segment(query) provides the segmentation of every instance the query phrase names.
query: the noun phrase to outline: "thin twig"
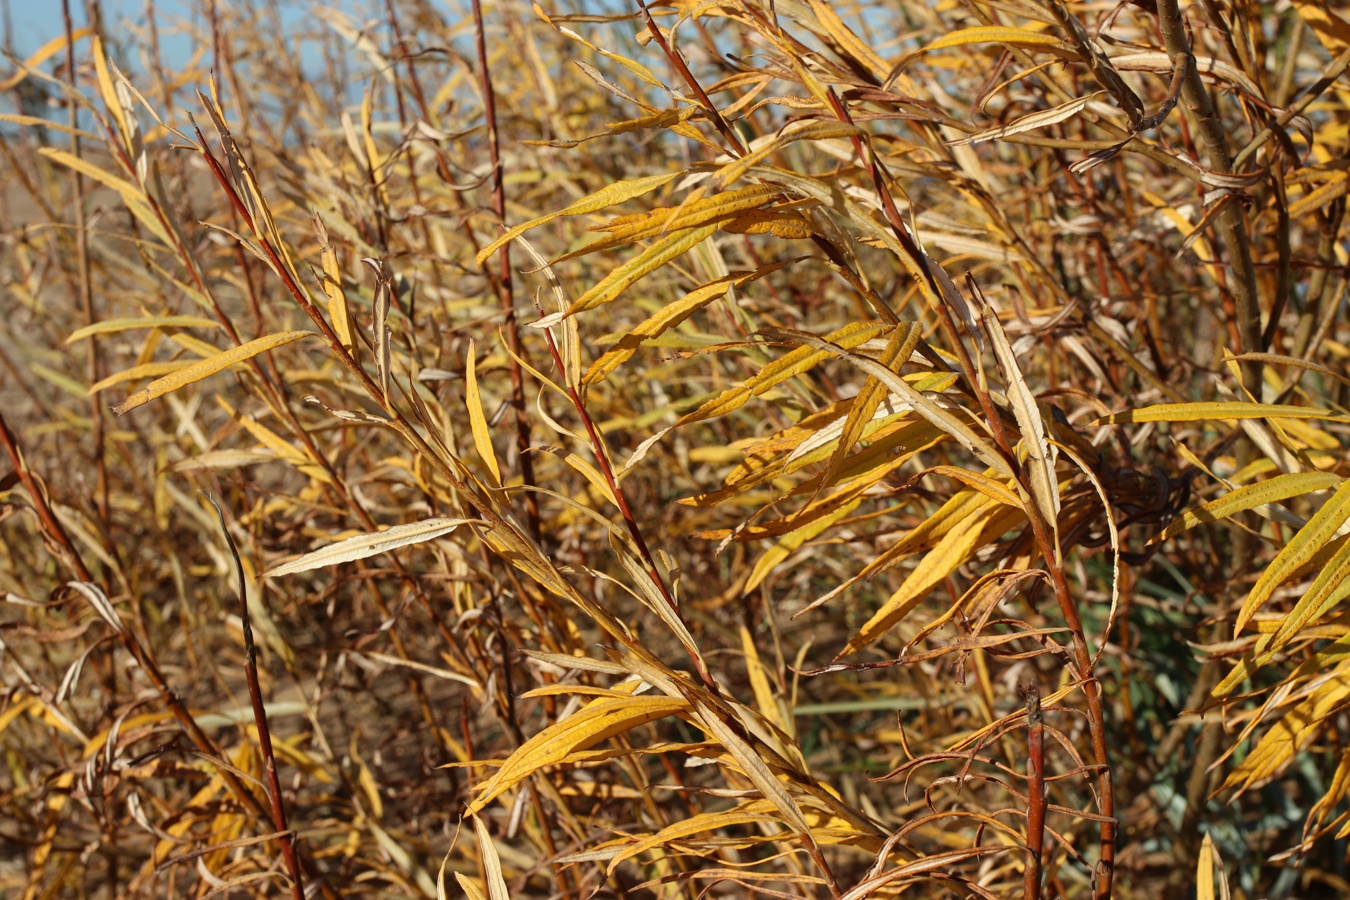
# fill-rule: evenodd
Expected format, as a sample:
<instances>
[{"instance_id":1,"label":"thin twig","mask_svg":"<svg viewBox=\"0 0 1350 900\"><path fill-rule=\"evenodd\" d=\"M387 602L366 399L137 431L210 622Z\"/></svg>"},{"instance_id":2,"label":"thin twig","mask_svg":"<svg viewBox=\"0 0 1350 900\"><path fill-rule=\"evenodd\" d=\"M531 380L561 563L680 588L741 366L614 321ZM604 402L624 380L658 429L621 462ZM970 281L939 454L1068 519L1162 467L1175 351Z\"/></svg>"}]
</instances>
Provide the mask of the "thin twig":
<instances>
[{"instance_id":1,"label":"thin twig","mask_svg":"<svg viewBox=\"0 0 1350 900\"><path fill-rule=\"evenodd\" d=\"M510 245L508 241L498 251L500 281L502 288L500 300L510 354L511 404L514 411L518 462L525 485L532 486L536 483L530 446L530 429L526 413L521 360L524 356L515 309L510 258ZM490 159L493 171L493 201L498 220L504 225L506 221L503 166L500 155L495 96L487 52L481 0L472 0L476 46L488 131ZM537 498L528 490L525 494L527 522L531 534L537 542L540 538L540 520Z\"/></svg>"},{"instance_id":2,"label":"thin twig","mask_svg":"<svg viewBox=\"0 0 1350 900\"><path fill-rule=\"evenodd\" d=\"M1194 117L1200 142L1210 169L1220 174L1232 174L1233 162L1229 155L1226 132L1201 78L1192 53L1186 27L1176 0L1158 0L1157 7L1160 28L1166 49L1174 64L1184 63L1185 73L1182 85L1182 100ZM1261 321L1256 275L1245 218L1241 204L1228 201L1215 218L1234 273L1231 282L1242 352L1254 352L1262 346ZM1249 390L1259 396L1260 364L1250 363L1244 366L1244 382Z\"/></svg>"},{"instance_id":3,"label":"thin twig","mask_svg":"<svg viewBox=\"0 0 1350 900\"><path fill-rule=\"evenodd\" d=\"M71 167L70 176L72 195L70 204L73 210L78 294L86 327L96 322L92 287L83 178L79 170ZM93 452L96 477L96 503L101 527L106 531L109 527L109 506L107 466L105 456L105 411L97 396L91 395L89 400L93 440ZM73 82L75 72L75 40L69 0L61 0L66 42L66 66ZM98 335L91 335L87 343L86 374L91 386L101 379ZM78 106L71 102L68 106L68 122L70 129L70 153L77 158L81 157L82 145L78 128Z\"/></svg>"},{"instance_id":4,"label":"thin twig","mask_svg":"<svg viewBox=\"0 0 1350 900\"><path fill-rule=\"evenodd\" d=\"M215 509L228 547L234 560L238 585L240 616L245 648L244 671L254 715L260 748L265 768L272 817L278 836L283 858L290 876L292 900L304 900L304 880L296 851L294 834L289 828L281 794L279 779L267 716L258 677L255 648L247 599L247 585L244 568L235 541L229 532L222 509L209 494L202 493Z\"/></svg>"},{"instance_id":5,"label":"thin twig","mask_svg":"<svg viewBox=\"0 0 1350 900\"><path fill-rule=\"evenodd\" d=\"M1024 900L1039 900L1041 895L1042 865L1047 797L1046 792L1044 752L1044 725L1039 689L1033 682L1022 684L1020 691L1025 700L1028 731L1027 779L1028 783L1027 838L1027 854L1024 875Z\"/></svg>"}]
</instances>

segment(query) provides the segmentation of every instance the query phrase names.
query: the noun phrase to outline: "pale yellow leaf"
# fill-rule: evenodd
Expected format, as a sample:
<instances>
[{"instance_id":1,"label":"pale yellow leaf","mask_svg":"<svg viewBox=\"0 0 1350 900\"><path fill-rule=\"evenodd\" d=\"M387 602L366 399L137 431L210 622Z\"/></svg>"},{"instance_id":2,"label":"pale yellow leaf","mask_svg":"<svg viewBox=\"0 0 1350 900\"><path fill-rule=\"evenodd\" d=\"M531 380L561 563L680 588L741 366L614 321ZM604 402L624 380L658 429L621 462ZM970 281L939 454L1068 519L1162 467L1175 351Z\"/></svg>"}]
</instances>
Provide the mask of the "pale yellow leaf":
<instances>
[{"instance_id":1,"label":"pale yellow leaf","mask_svg":"<svg viewBox=\"0 0 1350 900\"><path fill-rule=\"evenodd\" d=\"M965 138L950 142L950 146L964 146L996 140L1062 122L1076 115L1100 96L1103 92L1093 94L1073 100L1051 109L1023 116L1006 125L980 131Z\"/></svg>"},{"instance_id":2,"label":"pale yellow leaf","mask_svg":"<svg viewBox=\"0 0 1350 900\"><path fill-rule=\"evenodd\" d=\"M460 526L477 520L458 518L433 518L418 522L395 526L379 532L359 535L327 546L269 570L264 574L268 577L277 577L361 559L408 545L429 541L447 534Z\"/></svg>"},{"instance_id":3,"label":"pale yellow leaf","mask_svg":"<svg viewBox=\"0 0 1350 900\"><path fill-rule=\"evenodd\" d=\"M185 387L262 353L314 334L307 331L291 331L265 336L202 360L151 383L145 388L113 407L115 414L121 415L163 395Z\"/></svg>"},{"instance_id":4,"label":"pale yellow leaf","mask_svg":"<svg viewBox=\"0 0 1350 900\"><path fill-rule=\"evenodd\" d=\"M510 900L510 895L503 874L499 855L485 824L479 816L473 815L473 821L488 889L488 900Z\"/></svg>"},{"instance_id":5,"label":"pale yellow leaf","mask_svg":"<svg viewBox=\"0 0 1350 900\"><path fill-rule=\"evenodd\" d=\"M107 319L77 329L67 338L65 343L69 344L90 336L144 328L220 328L219 323L214 320L199 316L183 315L132 317Z\"/></svg>"},{"instance_id":6,"label":"pale yellow leaf","mask_svg":"<svg viewBox=\"0 0 1350 900\"><path fill-rule=\"evenodd\" d=\"M0 92L7 92L15 87L28 76L28 71L37 67L55 55L65 50L68 44L66 35L62 34L50 40L26 59L19 66L18 71L0 83ZM70 37L72 41L78 41L95 33L94 29L87 27L72 30Z\"/></svg>"}]
</instances>

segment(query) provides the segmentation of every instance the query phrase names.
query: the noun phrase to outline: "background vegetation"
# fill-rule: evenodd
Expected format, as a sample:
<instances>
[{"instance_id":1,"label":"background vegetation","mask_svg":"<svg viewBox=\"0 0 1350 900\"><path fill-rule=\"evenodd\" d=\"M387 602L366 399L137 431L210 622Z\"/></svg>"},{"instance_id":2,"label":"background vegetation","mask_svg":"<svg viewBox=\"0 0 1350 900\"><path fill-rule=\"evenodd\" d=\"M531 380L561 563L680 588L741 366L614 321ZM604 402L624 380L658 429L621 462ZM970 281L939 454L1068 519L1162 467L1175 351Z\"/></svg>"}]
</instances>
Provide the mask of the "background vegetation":
<instances>
[{"instance_id":1,"label":"background vegetation","mask_svg":"<svg viewBox=\"0 0 1350 900\"><path fill-rule=\"evenodd\" d=\"M928 897L1344 897L1350 780L1350 570L1345 195L1350 187L1350 22L1321 2L737 0L451 6L414 0L309 9L260 2L115 13L92 3L5 75L0 426L0 893L5 896Z\"/></svg>"}]
</instances>

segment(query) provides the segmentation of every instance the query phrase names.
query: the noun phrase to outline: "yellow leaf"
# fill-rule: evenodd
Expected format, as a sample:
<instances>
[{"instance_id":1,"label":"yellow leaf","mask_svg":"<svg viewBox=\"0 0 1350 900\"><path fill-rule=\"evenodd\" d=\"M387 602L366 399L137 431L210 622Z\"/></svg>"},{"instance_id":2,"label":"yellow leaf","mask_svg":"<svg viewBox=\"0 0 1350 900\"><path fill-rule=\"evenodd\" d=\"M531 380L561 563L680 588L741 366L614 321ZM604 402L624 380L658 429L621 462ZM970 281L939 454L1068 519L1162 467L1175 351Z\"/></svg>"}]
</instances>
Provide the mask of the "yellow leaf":
<instances>
[{"instance_id":1,"label":"yellow leaf","mask_svg":"<svg viewBox=\"0 0 1350 900\"><path fill-rule=\"evenodd\" d=\"M145 388L113 407L115 414L121 415L165 394L178 390L255 356L313 334L306 331L291 331L265 336L200 361L151 383Z\"/></svg>"},{"instance_id":2,"label":"yellow leaf","mask_svg":"<svg viewBox=\"0 0 1350 900\"><path fill-rule=\"evenodd\" d=\"M15 87L28 76L28 71L37 67L55 55L65 50L67 46L67 37L63 34L46 43L22 63L17 72L0 83L0 92L6 92ZM74 41L78 41L93 34L93 28L84 27L71 31L70 38Z\"/></svg>"},{"instance_id":3,"label":"yellow leaf","mask_svg":"<svg viewBox=\"0 0 1350 900\"><path fill-rule=\"evenodd\" d=\"M883 401L889 395L889 390L875 375L869 375L850 408L841 431L838 443L821 483L829 483L840 473L847 457L861 436L864 428L872 419ZM889 369L897 370L909 360L921 337L922 328L917 322L898 325L878 359L879 364Z\"/></svg>"},{"instance_id":4,"label":"yellow leaf","mask_svg":"<svg viewBox=\"0 0 1350 900\"><path fill-rule=\"evenodd\" d=\"M849 642L836 658L852 654L878 639L906 616L931 590L967 559L976 546L988 520L988 511L1001 507L990 506L980 515L970 517L956 525L918 564L902 584Z\"/></svg>"},{"instance_id":5,"label":"yellow leaf","mask_svg":"<svg viewBox=\"0 0 1350 900\"><path fill-rule=\"evenodd\" d=\"M682 842L691 836L720 829L744 825L777 822L777 817L766 811L748 812L749 808L773 809L766 801L755 801L737 810L715 813L703 813L678 821L655 833L646 836L627 846L610 860L607 871L611 876L619 865L650 850Z\"/></svg>"},{"instance_id":6,"label":"yellow leaf","mask_svg":"<svg viewBox=\"0 0 1350 900\"><path fill-rule=\"evenodd\" d=\"M37 116L24 115L8 113L0 113L0 122L6 122L18 125L36 126L49 129L76 136L86 140L99 141L100 137L92 133L78 129L73 129L66 125Z\"/></svg>"},{"instance_id":7,"label":"yellow leaf","mask_svg":"<svg viewBox=\"0 0 1350 900\"><path fill-rule=\"evenodd\" d=\"M471 338L467 354L466 377L466 396L465 400L475 447L480 457L488 467L494 486L501 486L501 476L483 407L476 374L476 351L474 342Z\"/></svg>"},{"instance_id":8,"label":"yellow leaf","mask_svg":"<svg viewBox=\"0 0 1350 900\"><path fill-rule=\"evenodd\" d=\"M703 285L676 301L665 306L622 338L590 366L583 380L583 384L592 384L602 380L631 357L642 344L681 324L693 313L726 294L733 287L739 287L756 280L787 265L786 261L760 268L750 273L736 273Z\"/></svg>"},{"instance_id":9,"label":"yellow leaf","mask_svg":"<svg viewBox=\"0 0 1350 900\"><path fill-rule=\"evenodd\" d=\"M134 123L129 121L126 110L113 83L108 61L100 37L96 34L91 41L91 56L94 63L96 78L106 108L118 127L127 150L133 150Z\"/></svg>"},{"instance_id":10,"label":"yellow leaf","mask_svg":"<svg viewBox=\"0 0 1350 900\"><path fill-rule=\"evenodd\" d=\"M866 42L862 40L848 27L834 10L832 4L823 0L810 0L810 6L820 24L829 36L848 54L879 80L885 80L891 67L879 57Z\"/></svg>"},{"instance_id":11,"label":"yellow leaf","mask_svg":"<svg viewBox=\"0 0 1350 900\"><path fill-rule=\"evenodd\" d=\"M587 749L609 738L647 723L689 709L689 704L686 700L664 697L606 698L592 702L568 717L536 734L519 747L481 789L478 796L468 806L467 815L476 815L495 799L541 768L566 761L571 754Z\"/></svg>"},{"instance_id":12,"label":"yellow leaf","mask_svg":"<svg viewBox=\"0 0 1350 900\"><path fill-rule=\"evenodd\" d=\"M1284 715L1262 738L1251 752L1233 771L1223 785L1223 790L1234 788L1242 790L1277 773L1308 743L1328 718L1336 714L1350 692L1350 673L1342 667L1311 695L1287 711Z\"/></svg>"},{"instance_id":13,"label":"yellow leaf","mask_svg":"<svg viewBox=\"0 0 1350 900\"><path fill-rule=\"evenodd\" d=\"M157 378L178 371L192 364L190 360L179 360L175 361L143 363L127 370L105 377L91 386L87 392L91 396L122 382L136 380L143 378Z\"/></svg>"},{"instance_id":14,"label":"yellow leaf","mask_svg":"<svg viewBox=\"0 0 1350 900\"><path fill-rule=\"evenodd\" d=\"M1322 569L1304 595L1282 621L1278 631L1271 637L1262 641L1264 648L1261 656L1255 661L1258 668L1291 641L1298 638L1307 624L1322 618L1344 595L1350 584L1350 542L1346 542Z\"/></svg>"},{"instance_id":15,"label":"yellow leaf","mask_svg":"<svg viewBox=\"0 0 1350 900\"><path fill-rule=\"evenodd\" d=\"M1305 194L1289 205L1289 215L1291 219L1296 219L1322 208L1350 192L1350 177L1343 173L1337 173L1336 177Z\"/></svg>"},{"instance_id":16,"label":"yellow leaf","mask_svg":"<svg viewBox=\"0 0 1350 900\"><path fill-rule=\"evenodd\" d=\"M329 545L269 570L265 573L265 577L278 577L365 558L415 543L422 543L442 536L467 523L480 521L460 518L433 518L418 522L394 526L383 531L358 535Z\"/></svg>"},{"instance_id":17,"label":"yellow leaf","mask_svg":"<svg viewBox=\"0 0 1350 900\"><path fill-rule=\"evenodd\" d=\"M806 541L816 537L854 510L860 504L861 498L843 506L827 516L795 530L786 535L760 557L742 591L744 595L755 590L772 569L801 547Z\"/></svg>"},{"instance_id":18,"label":"yellow leaf","mask_svg":"<svg viewBox=\"0 0 1350 900\"><path fill-rule=\"evenodd\" d=\"M658 208L647 213L617 217L605 225L591 230L608 231L610 236L589 243L556 259L555 264L603 250L625 245L647 238L658 238L679 230L715 223L727 224L747 211L756 209L781 191L773 186L756 185L703 197L691 193L680 206Z\"/></svg>"},{"instance_id":19,"label":"yellow leaf","mask_svg":"<svg viewBox=\"0 0 1350 900\"><path fill-rule=\"evenodd\" d=\"M489 900L480 887L468 876L460 872L453 872L455 878L465 896L465 900ZM438 900L444 900L443 884L438 884Z\"/></svg>"},{"instance_id":20,"label":"yellow leaf","mask_svg":"<svg viewBox=\"0 0 1350 900\"><path fill-rule=\"evenodd\" d=\"M349 308L342 282L342 277L335 250L329 243L327 231L317 214L312 221L319 237L321 248L322 286L328 301L329 318L334 331L343 347L350 353L355 352L355 345L352 337Z\"/></svg>"},{"instance_id":21,"label":"yellow leaf","mask_svg":"<svg viewBox=\"0 0 1350 900\"><path fill-rule=\"evenodd\" d=\"M817 120L786 128L764 144L722 168L716 173L717 182L725 187L739 179L753 166L792 143L800 141L813 141L856 137L863 134L862 130L855 126L840 122L822 121Z\"/></svg>"},{"instance_id":22,"label":"yellow leaf","mask_svg":"<svg viewBox=\"0 0 1350 900\"><path fill-rule=\"evenodd\" d=\"M758 708L762 715L790 737L795 736L795 721L790 712L775 693L771 684L767 667L761 659L751 631L745 625L741 625L739 631L741 639L742 651L745 657L747 672Z\"/></svg>"},{"instance_id":23,"label":"yellow leaf","mask_svg":"<svg viewBox=\"0 0 1350 900\"><path fill-rule=\"evenodd\" d=\"M613 300L642 278L682 255L715 232L718 227L717 223L675 231L657 241L633 259L614 270L575 301L564 314L554 314L535 323L535 327L550 327L563 319L597 307Z\"/></svg>"},{"instance_id":24,"label":"yellow leaf","mask_svg":"<svg viewBox=\"0 0 1350 900\"><path fill-rule=\"evenodd\" d=\"M797 213L779 213L769 210L755 210L737 216L721 225L723 231L735 234L770 234L783 239L809 239L815 231L811 223Z\"/></svg>"},{"instance_id":25,"label":"yellow leaf","mask_svg":"<svg viewBox=\"0 0 1350 900\"><path fill-rule=\"evenodd\" d=\"M219 328L219 324L214 320L203 317L186 315L134 317L107 319L77 329L65 341L69 344L90 336L144 328Z\"/></svg>"},{"instance_id":26,"label":"yellow leaf","mask_svg":"<svg viewBox=\"0 0 1350 900\"><path fill-rule=\"evenodd\" d=\"M999 481L987 475L948 465L933 466L929 471L950 477L975 489L986 496L1000 503L1016 508L1022 507L1022 501L1009 487L1007 483Z\"/></svg>"},{"instance_id":27,"label":"yellow leaf","mask_svg":"<svg viewBox=\"0 0 1350 900\"><path fill-rule=\"evenodd\" d=\"M1339 484L1343 479L1333 473L1313 472L1285 474L1254 484L1241 487L1185 513L1150 540L1150 544L1161 542L1198 525L1218 521L1242 511L1308 493L1323 490Z\"/></svg>"},{"instance_id":28,"label":"yellow leaf","mask_svg":"<svg viewBox=\"0 0 1350 900\"><path fill-rule=\"evenodd\" d=\"M1043 47L1060 51L1068 55L1076 55L1076 51L1060 39L1050 34L1021 29L993 25L971 27L951 32L935 40L917 52L921 53L934 50L979 43L1001 43L1015 46L1034 47Z\"/></svg>"},{"instance_id":29,"label":"yellow leaf","mask_svg":"<svg viewBox=\"0 0 1350 900\"><path fill-rule=\"evenodd\" d=\"M1196 876L1196 888L1197 900L1215 900L1214 879L1214 848L1211 835L1206 832L1198 856Z\"/></svg>"},{"instance_id":30,"label":"yellow leaf","mask_svg":"<svg viewBox=\"0 0 1350 900\"><path fill-rule=\"evenodd\" d=\"M1240 634L1246 624L1269 598L1277 587L1291 576L1334 536L1350 515L1350 481L1343 481L1336 491L1279 553L1263 572L1240 610L1235 626L1235 635Z\"/></svg>"},{"instance_id":31,"label":"yellow leaf","mask_svg":"<svg viewBox=\"0 0 1350 900\"><path fill-rule=\"evenodd\" d=\"M594 464L574 453L567 453L564 460L567 464L584 476L589 483L611 504L617 505L617 501L611 488L601 472Z\"/></svg>"},{"instance_id":32,"label":"yellow leaf","mask_svg":"<svg viewBox=\"0 0 1350 900\"><path fill-rule=\"evenodd\" d=\"M249 415L238 415L237 420L256 440L271 451L280 459L312 478L324 483L331 483L331 479L324 467L310 457L307 452L298 448ZM235 412L229 405L217 396L218 403L226 410L228 415L234 416Z\"/></svg>"},{"instance_id":33,"label":"yellow leaf","mask_svg":"<svg viewBox=\"0 0 1350 900\"><path fill-rule=\"evenodd\" d=\"M726 414L740 407L752 397L760 395L795 376L805 373L833 354L828 350L817 349L809 346L801 346L763 367L758 374L745 381L743 385L726 391L680 419L676 425L683 425ZM826 335L831 347L850 348L866 342L882 331L881 326L855 322Z\"/></svg>"},{"instance_id":34,"label":"yellow leaf","mask_svg":"<svg viewBox=\"0 0 1350 900\"><path fill-rule=\"evenodd\" d=\"M684 121L700 111L696 105L661 111L653 114L610 124L604 134L614 135L655 128L667 127Z\"/></svg>"},{"instance_id":35,"label":"yellow leaf","mask_svg":"<svg viewBox=\"0 0 1350 900\"><path fill-rule=\"evenodd\" d=\"M958 415L930 401L897 374L871 358L851 352L847 349L803 332L790 332L770 329L764 332L771 337L779 335L800 341L810 347L839 356L872 375L909 403L916 412L955 439L987 465L1009 478L1014 476L1006 460L982 438Z\"/></svg>"},{"instance_id":36,"label":"yellow leaf","mask_svg":"<svg viewBox=\"0 0 1350 900\"><path fill-rule=\"evenodd\" d=\"M479 266L502 246L527 231L559 217L580 215L599 211L645 194L669 182L682 173L678 172L614 183L591 194L560 211L535 218L512 228L477 253L475 259Z\"/></svg>"},{"instance_id":37,"label":"yellow leaf","mask_svg":"<svg viewBox=\"0 0 1350 900\"><path fill-rule=\"evenodd\" d=\"M1170 403L1127 410L1097 419L1090 424L1099 426L1109 424L1155 422L1159 421L1178 422L1209 420L1229 420L1263 418L1323 418L1333 421L1341 421L1333 416L1330 410L1321 408L1233 401L1221 402Z\"/></svg>"},{"instance_id":38,"label":"yellow leaf","mask_svg":"<svg viewBox=\"0 0 1350 900\"><path fill-rule=\"evenodd\" d=\"M44 156L71 168L126 197L130 196L144 200L144 193L139 187L94 165L80 157L56 148L44 147L38 150Z\"/></svg>"},{"instance_id":39,"label":"yellow leaf","mask_svg":"<svg viewBox=\"0 0 1350 900\"><path fill-rule=\"evenodd\" d=\"M1293 0L1293 4L1303 19L1312 29L1322 43L1333 56L1338 55L1350 46L1350 23L1323 0Z\"/></svg>"}]
</instances>

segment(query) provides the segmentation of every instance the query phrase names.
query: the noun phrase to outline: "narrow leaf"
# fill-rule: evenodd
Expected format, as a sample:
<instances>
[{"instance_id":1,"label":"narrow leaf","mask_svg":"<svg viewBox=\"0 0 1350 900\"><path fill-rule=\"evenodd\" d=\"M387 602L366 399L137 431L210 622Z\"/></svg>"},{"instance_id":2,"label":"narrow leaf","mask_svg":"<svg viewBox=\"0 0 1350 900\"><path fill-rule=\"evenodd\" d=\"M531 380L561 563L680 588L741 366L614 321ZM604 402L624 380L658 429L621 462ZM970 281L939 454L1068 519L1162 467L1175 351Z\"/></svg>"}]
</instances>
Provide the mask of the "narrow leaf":
<instances>
[{"instance_id":1,"label":"narrow leaf","mask_svg":"<svg viewBox=\"0 0 1350 900\"><path fill-rule=\"evenodd\" d=\"M981 131L962 139L950 142L950 146L963 146L995 140L1062 122L1076 115L1104 92L1097 93L1070 101L1052 109L1026 115L1006 125Z\"/></svg>"},{"instance_id":2,"label":"narrow leaf","mask_svg":"<svg viewBox=\"0 0 1350 900\"><path fill-rule=\"evenodd\" d=\"M183 315L135 317L106 319L77 329L65 340L67 345L90 336L144 328L220 328L219 323L214 320L199 316Z\"/></svg>"},{"instance_id":3,"label":"narrow leaf","mask_svg":"<svg viewBox=\"0 0 1350 900\"><path fill-rule=\"evenodd\" d=\"M291 331L265 336L202 360L151 383L146 387L112 408L117 415L121 415L152 400L213 375L233 365L247 360L255 356L313 334L307 331Z\"/></svg>"},{"instance_id":4,"label":"narrow leaf","mask_svg":"<svg viewBox=\"0 0 1350 900\"><path fill-rule=\"evenodd\" d=\"M465 401L469 417L475 448L491 473L494 486L501 486L501 476L483 407L476 374L476 347L471 338L467 353L466 376L466 394Z\"/></svg>"},{"instance_id":5,"label":"narrow leaf","mask_svg":"<svg viewBox=\"0 0 1350 900\"><path fill-rule=\"evenodd\" d=\"M1206 402L1162 404L1122 411L1096 420L1091 424L1099 426L1110 424L1156 422L1181 422L1208 420L1230 420L1260 418L1328 418L1335 421L1330 410L1321 408L1233 401L1221 402Z\"/></svg>"},{"instance_id":6,"label":"narrow leaf","mask_svg":"<svg viewBox=\"0 0 1350 900\"><path fill-rule=\"evenodd\" d=\"M474 258L479 267L502 246L529 230L559 217L580 215L599 211L643 195L669 182L682 173L676 172L614 183L599 190L557 212L538 217L514 227L479 251Z\"/></svg>"},{"instance_id":7,"label":"narrow leaf","mask_svg":"<svg viewBox=\"0 0 1350 900\"><path fill-rule=\"evenodd\" d=\"M1216 522L1240 512L1308 493L1324 490L1339 484L1343 479L1331 472L1283 474L1258 483L1240 487L1218 498L1186 512L1149 541L1150 544L1159 543L1200 524Z\"/></svg>"},{"instance_id":8,"label":"narrow leaf","mask_svg":"<svg viewBox=\"0 0 1350 900\"><path fill-rule=\"evenodd\" d=\"M1076 55L1070 46L1053 35L1029 30L990 25L971 27L950 32L927 45L918 52L922 52L979 43L1001 43L1015 46L1052 48Z\"/></svg>"},{"instance_id":9,"label":"narrow leaf","mask_svg":"<svg viewBox=\"0 0 1350 900\"><path fill-rule=\"evenodd\" d=\"M467 813L474 816L500 795L543 767L563 762L573 753L587 749L609 738L647 723L688 709L688 704L684 699L665 697L637 697L618 699L605 697L593 702L570 716L536 734L519 747L480 790L479 794L469 805Z\"/></svg>"},{"instance_id":10,"label":"narrow leaf","mask_svg":"<svg viewBox=\"0 0 1350 900\"><path fill-rule=\"evenodd\" d=\"M1235 626L1235 635L1240 634L1249 620L1273 594L1274 590L1317 553L1320 548L1334 536L1350 515L1350 481L1345 481L1309 521L1280 552L1263 572L1240 610Z\"/></svg>"},{"instance_id":11,"label":"narrow leaf","mask_svg":"<svg viewBox=\"0 0 1350 900\"><path fill-rule=\"evenodd\" d=\"M481 523L477 520L458 518L433 518L418 522L395 526L380 532L359 535L327 546L269 570L265 573L265 577L278 577L365 558L408 545L425 542L442 536L467 523Z\"/></svg>"},{"instance_id":12,"label":"narrow leaf","mask_svg":"<svg viewBox=\"0 0 1350 900\"><path fill-rule=\"evenodd\" d=\"M510 895L503 874L499 856L491 836L480 816L474 815L473 820L488 891L488 900L510 900Z\"/></svg>"}]
</instances>

